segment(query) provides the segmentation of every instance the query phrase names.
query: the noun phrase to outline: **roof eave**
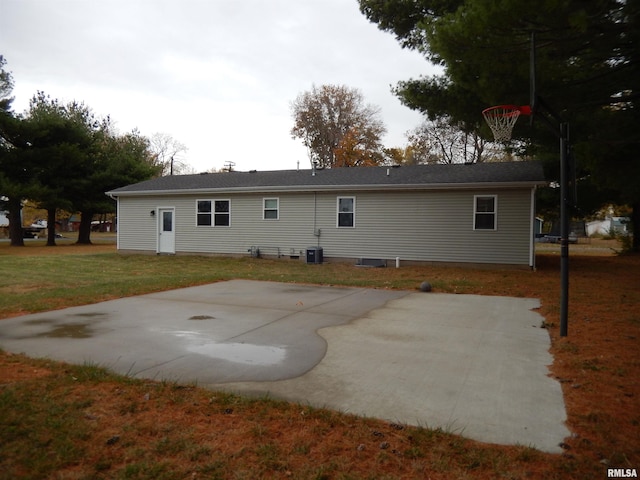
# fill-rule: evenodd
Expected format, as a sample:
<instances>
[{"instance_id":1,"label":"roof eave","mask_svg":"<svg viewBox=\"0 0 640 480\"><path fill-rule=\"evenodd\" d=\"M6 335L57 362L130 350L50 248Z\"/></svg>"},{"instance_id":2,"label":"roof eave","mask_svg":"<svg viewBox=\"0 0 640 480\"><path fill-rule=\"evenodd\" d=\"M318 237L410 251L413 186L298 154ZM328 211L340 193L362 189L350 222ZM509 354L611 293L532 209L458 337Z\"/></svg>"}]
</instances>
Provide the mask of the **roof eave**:
<instances>
[{"instance_id":1,"label":"roof eave","mask_svg":"<svg viewBox=\"0 0 640 480\"><path fill-rule=\"evenodd\" d=\"M378 191L419 190L482 189L509 188L531 188L548 184L542 180L532 180L531 181L505 182L444 183L434 184L384 184L378 185L374 184L360 185L312 185L241 187L215 188L177 189L153 190L109 191L105 193L110 197L129 196L187 195L239 193L272 193L279 192L288 193L311 192L342 191L369 191L374 190Z\"/></svg>"}]
</instances>

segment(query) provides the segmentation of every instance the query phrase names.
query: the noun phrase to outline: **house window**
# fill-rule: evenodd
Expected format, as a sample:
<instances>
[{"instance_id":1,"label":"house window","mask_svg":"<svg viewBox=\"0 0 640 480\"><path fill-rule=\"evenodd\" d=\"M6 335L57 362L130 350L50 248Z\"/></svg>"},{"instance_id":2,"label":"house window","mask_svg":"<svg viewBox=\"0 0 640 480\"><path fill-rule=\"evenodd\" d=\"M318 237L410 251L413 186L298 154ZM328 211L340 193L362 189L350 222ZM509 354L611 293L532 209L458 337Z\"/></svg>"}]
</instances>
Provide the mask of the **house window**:
<instances>
[{"instance_id":1,"label":"house window","mask_svg":"<svg viewBox=\"0 0 640 480\"><path fill-rule=\"evenodd\" d=\"M230 226L230 200L197 200L197 226Z\"/></svg>"},{"instance_id":2,"label":"house window","mask_svg":"<svg viewBox=\"0 0 640 480\"><path fill-rule=\"evenodd\" d=\"M230 200L214 200L214 226L230 226Z\"/></svg>"},{"instance_id":3,"label":"house window","mask_svg":"<svg viewBox=\"0 0 640 480\"><path fill-rule=\"evenodd\" d=\"M355 197L338 197L337 227L355 227Z\"/></svg>"},{"instance_id":4,"label":"house window","mask_svg":"<svg viewBox=\"0 0 640 480\"><path fill-rule=\"evenodd\" d=\"M263 219L268 220L275 220L279 219L279 198L263 198Z\"/></svg>"},{"instance_id":5,"label":"house window","mask_svg":"<svg viewBox=\"0 0 640 480\"><path fill-rule=\"evenodd\" d=\"M212 202L209 200L197 200L197 226L212 226Z\"/></svg>"},{"instance_id":6,"label":"house window","mask_svg":"<svg viewBox=\"0 0 640 480\"><path fill-rule=\"evenodd\" d=\"M497 220L497 196L494 195L490 196L474 196L474 230L496 230Z\"/></svg>"},{"instance_id":7,"label":"house window","mask_svg":"<svg viewBox=\"0 0 640 480\"><path fill-rule=\"evenodd\" d=\"M173 211L162 211L162 232L172 232L173 230Z\"/></svg>"}]
</instances>

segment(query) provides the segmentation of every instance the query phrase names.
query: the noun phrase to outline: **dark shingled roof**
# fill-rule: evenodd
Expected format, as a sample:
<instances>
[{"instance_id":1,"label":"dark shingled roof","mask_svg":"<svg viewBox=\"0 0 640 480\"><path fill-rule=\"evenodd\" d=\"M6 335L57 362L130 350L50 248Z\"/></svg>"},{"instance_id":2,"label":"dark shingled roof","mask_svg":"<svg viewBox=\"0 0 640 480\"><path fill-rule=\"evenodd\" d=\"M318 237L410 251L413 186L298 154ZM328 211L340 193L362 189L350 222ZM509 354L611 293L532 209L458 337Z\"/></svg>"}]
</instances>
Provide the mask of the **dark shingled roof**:
<instances>
[{"instance_id":1,"label":"dark shingled roof","mask_svg":"<svg viewBox=\"0 0 640 480\"><path fill-rule=\"evenodd\" d=\"M421 165L390 167L372 167L340 168L317 170L289 170L213 173L167 176L153 179L106 192L114 196L123 195L202 192L207 191L299 191L328 190L348 188L361 190L373 186L376 190L411 188L425 189L451 186L452 187L479 186L490 183L494 184L530 186L544 184L544 176L541 164L537 162L503 162L495 163L436 165Z\"/></svg>"}]
</instances>

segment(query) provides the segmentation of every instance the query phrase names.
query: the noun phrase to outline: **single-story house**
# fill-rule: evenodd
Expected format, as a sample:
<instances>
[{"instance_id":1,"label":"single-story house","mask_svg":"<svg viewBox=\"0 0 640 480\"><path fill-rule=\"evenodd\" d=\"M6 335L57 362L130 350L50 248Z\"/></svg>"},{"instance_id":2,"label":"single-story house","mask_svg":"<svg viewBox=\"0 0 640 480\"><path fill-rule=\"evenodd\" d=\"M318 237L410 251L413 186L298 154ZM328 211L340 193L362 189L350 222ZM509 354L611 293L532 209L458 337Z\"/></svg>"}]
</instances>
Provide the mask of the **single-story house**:
<instances>
[{"instance_id":1,"label":"single-story house","mask_svg":"<svg viewBox=\"0 0 640 480\"><path fill-rule=\"evenodd\" d=\"M393 262L435 262L534 266L535 189L545 183L542 167L535 161L498 163L431 165L211 173L160 177L106 192L117 201L117 249L122 252L173 254L269 255L305 259L309 250L317 259L332 260L384 259Z\"/></svg>"},{"instance_id":2,"label":"single-story house","mask_svg":"<svg viewBox=\"0 0 640 480\"><path fill-rule=\"evenodd\" d=\"M81 220L81 214L72 214L69 218L61 220L59 223L61 224L61 230L71 232L75 232L79 231ZM103 219L99 220L93 220L91 223L91 230L96 232L100 231L105 232L111 232L113 227L110 219Z\"/></svg>"},{"instance_id":3,"label":"single-story house","mask_svg":"<svg viewBox=\"0 0 640 480\"><path fill-rule=\"evenodd\" d=\"M630 222L630 217L608 217L603 220L598 220L587 223L586 227L588 236L596 235L613 236L617 234L620 235L626 235L628 232L628 226Z\"/></svg>"}]
</instances>

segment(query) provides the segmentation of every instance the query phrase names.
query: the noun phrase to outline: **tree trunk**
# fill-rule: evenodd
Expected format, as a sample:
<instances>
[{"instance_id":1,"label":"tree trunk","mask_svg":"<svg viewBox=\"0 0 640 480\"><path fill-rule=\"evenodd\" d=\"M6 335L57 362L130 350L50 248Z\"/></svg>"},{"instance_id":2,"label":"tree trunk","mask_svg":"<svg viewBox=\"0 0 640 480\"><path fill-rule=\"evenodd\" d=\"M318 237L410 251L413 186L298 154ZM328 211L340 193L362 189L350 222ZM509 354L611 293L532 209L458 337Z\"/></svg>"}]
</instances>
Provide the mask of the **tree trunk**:
<instances>
[{"instance_id":1,"label":"tree trunk","mask_svg":"<svg viewBox=\"0 0 640 480\"><path fill-rule=\"evenodd\" d=\"M56 239L55 241L56 235L56 208L47 209L47 246L56 246Z\"/></svg>"},{"instance_id":2,"label":"tree trunk","mask_svg":"<svg viewBox=\"0 0 640 480\"><path fill-rule=\"evenodd\" d=\"M84 244L88 245L91 244L90 236L91 232L91 223L93 219L94 213L92 212L81 212L81 218L79 227L78 234L77 244Z\"/></svg>"},{"instance_id":3,"label":"tree trunk","mask_svg":"<svg viewBox=\"0 0 640 480\"><path fill-rule=\"evenodd\" d=\"M108 214L104 213L100 216L100 227L99 231L103 233L107 231L106 223L107 219L107 215Z\"/></svg>"},{"instance_id":4,"label":"tree trunk","mask_svg":"<svg viewBox=\"0 0 640 480\"><path fill-rule=\"evenodd\" d=\"M22 225L22 217L21 213L22 207L21 200L10 197L8 201L9 219L9 233L11 241L10 246L24 246L24 235Z\"/></svg>"}]
</instances>

